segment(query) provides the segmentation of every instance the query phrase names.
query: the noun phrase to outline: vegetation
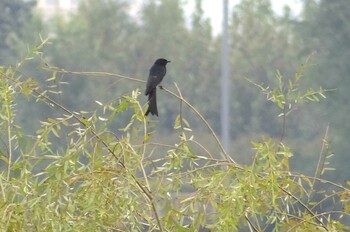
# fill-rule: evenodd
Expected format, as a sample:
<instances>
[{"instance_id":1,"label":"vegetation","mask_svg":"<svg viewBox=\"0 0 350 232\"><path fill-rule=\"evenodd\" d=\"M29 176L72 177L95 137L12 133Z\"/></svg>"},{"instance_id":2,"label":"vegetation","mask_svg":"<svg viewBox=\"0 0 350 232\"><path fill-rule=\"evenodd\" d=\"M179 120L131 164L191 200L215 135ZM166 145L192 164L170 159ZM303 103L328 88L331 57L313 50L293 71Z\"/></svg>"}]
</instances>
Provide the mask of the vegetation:
<instances>
[{"instance_id":1,"label":"vegetation","mask_svg":"<svg viewBox=\"0 0 350 232\"><path fill-rule=\"evenodd\" d=\"M223 149L218 138L219 73L219 36L212 35L210 23L203 15L201 1L197 0L190 26L186 26L181 0L146 1L141 10L141 20L137 21L127 13L129 7L124 1L114 0L101 4L98 0L87 4L82 3L77 13L67 18L53 18L47 26L36 16L28 16L27 20L19 20L20 26L14 27L11 20L5 21L0 29L6 35L9 28L19 35L16 44L18 50L12 48L1 54L0 81L1 96L0 199L0 229L6 231L106 231L196 231L200 230L225 231L349 231L349 187L346 157L347 143L346 107L341 104L349 97L346 90L347 50L338 47L348 43L347 4L345 0L329 1L305 1L302 17L295 21L287 8L283 16L275 15L268 0L243 0L234 8L231 25L232 89L232 147L228 152ZM172 60L163 88L159 94L160 119L144 117L146 99L143 94L148 67L156 58L162 56ZM33 34L39 35L40 43L17 63L13 61L23 53L23 43L33 44ZM16 1L20 9L27 9L27 3ZM330 34L343 34L334 40ZM328 16L325 9L336 12ZM322 23L324 30L319 30L318 23ZM318 102L327 96L327 103Z\"/></svg>"},{"instance_id":2,"label":"vegetation","mask_svg":"<svg viewBox=\"0 0 350 232\"><path fill-rule=\"evenodd\" d=\"M27 38L26 35L27 22L31 21L32 16L31 13L31 8L34 6L33 1L26 1L24 2L20 0L4 0L0 2L0 8L4 10L0 16L0 48L1 52L0 61L0 65L9 64L13 63L16 59L19 52L22 48L22 43L20 42Z\"/></svg>"},{"instance_id":3,"label":"vegetation","mask_svg":"<svg viewBox=\"0 0 350 232\"><path fill-rule=\"evenodd\" d=\"M320 164L315 175L312 177L290 171L289 164L292 152L284 141L284 133L279 140L265 138L252 142L252 147L256 152L252 164L243 166L235 162L222 148L216 134L198 111L183 97L179 89L177 93L163 89L180 104L179 113L174 122L174 130L179 136L173 144L151 143L153 123L144 114L143 107L139 101L140 90L136 89L116 101L105 103L97 101L96 110L73 112L50 97L48 93L59 93L41 87L39 83L21 71L23 63L19 63L16 67L2 67L1 72L2 132L7 149L2 151L3 171L0 182L1 190L1 230L18 231L23 229L51 231L74 230L172 230L195 231L204 228L220 231L230 231L246 227L253 231L272 230L291 230L314 231L318 229L329 231L344 230L348 227L340 220L347 215L350 189L320 178L321 173L328 169L323 160L330 158L326 133L320 155ZM303 77L303 65L293 79L284 85L283 77L277 72L277 87L255 84L280 110L284 121L297 105L303 102L318 101L320 97L325 97L323 89L318 90L308 89L305 93L298 88ZM40 101L55 111L57 116L40 122L40 127L33 136L24 134L20 125L15 123L17 110L14 101L20 95ZM221 151L222 158L216 153L212 153L194 137L188 121L184 117L184 111L192 111L193 117L211 133ZM125 114L129 115L129 122L115 131L111 130L110 124ZM318 211L330 201L334 202L344 210ZM47 67L53 75L47 80L55 84L57 67ZM32 54L42 55L39 50L33 50ZM316 187L322 183L328 187ZM322 198L314 202L315 196ZM127 78L132 81L137 79Z\"/></svg>"}]
</instances>

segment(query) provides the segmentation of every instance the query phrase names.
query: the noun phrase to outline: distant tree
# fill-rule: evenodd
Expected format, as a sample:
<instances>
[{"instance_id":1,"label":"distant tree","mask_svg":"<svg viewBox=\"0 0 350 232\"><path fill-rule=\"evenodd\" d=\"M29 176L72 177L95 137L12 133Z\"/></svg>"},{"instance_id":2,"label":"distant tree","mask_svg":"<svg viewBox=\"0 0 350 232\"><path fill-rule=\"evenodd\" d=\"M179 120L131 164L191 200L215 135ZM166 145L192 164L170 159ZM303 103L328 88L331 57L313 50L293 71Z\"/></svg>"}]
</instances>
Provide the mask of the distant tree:
<instances>
[{"instance_id":1,"label":"distant tree","mask_svg":"<svg viewBox=\"0 0 350 232\"><path fill-rule=\"evenodd\" d=\"M350 25L349 21L350 15L350 5L348 0L338 0L330 1L324 0L318 1L310 0L305 2L303 14L303 19L298 25L299 36L304 39L304 46L301 52L308 53L317 52L313 57L313 62L317 66L311 74L313 81L321 82L325 87L335 90L329 93L330 100L323 105L323 113L319 115L322 116L324 122L329 123L332 134L332 143L335 148L337 173L333 173L335 179L349 179L349 174L344 166L348 159L349 147L347 139L350 135L350 128L348 116L350 112L348 105L350 98L350 68L349 64L350 56Z\"/></svg>"},{"instance_id":2,"label":"distant tree","mask_svg":"<svg viewBox=\"0 0 350 232\"><path fill-rule=\"evenodd\" d=\"M77 12L64 19L60 14L52 19L47 27L49 32L48 35L52 44L45 49L47 59L51 65L74 71L96 71L122 74L133 77L134 73L133 63L129 55L133 53L133 44L129 41L133 36L135 29L135 24L128 13L128 4L123 1L100 1L94 0L92 1L82 1ZM90 107L97 100L101 100L112 99L119 96L127 90L127 83L123 83L123 89L119 82L117 86L115 79L109 77L93 78L77 78L73 75L65 75L63 80L72 83L68 86L62 86L66 91L67 95L63 96L62 101L73 108L81 108Z\"/></svg>"},{"instance_id":3,"label":"distant tree","mask_svg":"<svg viewBox=\"0 0 350 232\"><path fill-rule=\"evenodd\" d=\"M0 15L0 52L1 50L0 59L0 64L9 63L13 62L19 52L18 47L22 39L26 37L25 33L25 29L32 16L32 8L34 5L34 1L12 0L2 0L0 3L0 8L2 12Z\"/></svg>"},{"instance_id":4,"label":"distant tree","mask_svg":"<svg viewBox=\"0 0 350 232\"><path fill-rule=\"evenodd\" d=\"M189 26L186 26L181 1L175 1L163 0L158 3L155 1L150 1L143 6L142 22L140 30L140 37L142 41L139 45L143 49L139 49L141 57L145 60L152 60L157 56L165 56L174 62L169 64L166 86L170 88L174 88L173 82L177 83L181 89L183 94L193 103L198 105L198 108L211 122L215 126L216 119L219 115L218 107L219 103L218 80L220 74L219 49L212 34L212 30L209 19L204 16L202 5L202 1L198 0L195 3L195 8L191 16ZM173 119L178 114L179 106L178 101L174 101L168 98L164 108L168 114L167 118ZM164 126L170 129L171 122L167 121ZM191 125L197 125L194 121ZM166 108L167 104L172 106Z\"/></svg>"},{"instance_id":5,"label":"distant tree","mask_svg":"<svg viewBox=\"0 0 350 232\"><path fill-rule=\"evenodd\" d=\"M259 83L265 83L274 79L275 75L275 70L277 69L288 78L298 66L300 62L296 57L295 46L292 32L289 28L288 20L276 16L272 8L270 0L244 0L233 9L231 28L231 60L232 68L231 72L232 78L232 101L233 113L232 122L235 126L232 134L236 136L243 132L256 131L270 131L271 135L276 135L280 134L280 128L271 129L272 125L277 123L271 120L274 113L269 105L263 104L261 100L257 96L255 91L248 83L246 78L253 80Z\"/></svg>"},{"instance_id":6,"label":"distant tree","mask_svg":"<svg viewBox=\"0 0 350 232\"><path fill-rule=\"evenodd\" d=\"M218 129L220 128L220 124L217 119L219 117L220 95L219 87L220 79L220 45L212 34L212 30L209 19L205 17L202 7L202 0L196 0L194 12L192 13L191 20L191 26L189 36L186 45L188 53L185 57L186 60L183 64L183 76L188 84L184 85L182 89L187 93L193 103L200 106L200 110L211 122L214 127Z\"/></svg>"}]
</instances>

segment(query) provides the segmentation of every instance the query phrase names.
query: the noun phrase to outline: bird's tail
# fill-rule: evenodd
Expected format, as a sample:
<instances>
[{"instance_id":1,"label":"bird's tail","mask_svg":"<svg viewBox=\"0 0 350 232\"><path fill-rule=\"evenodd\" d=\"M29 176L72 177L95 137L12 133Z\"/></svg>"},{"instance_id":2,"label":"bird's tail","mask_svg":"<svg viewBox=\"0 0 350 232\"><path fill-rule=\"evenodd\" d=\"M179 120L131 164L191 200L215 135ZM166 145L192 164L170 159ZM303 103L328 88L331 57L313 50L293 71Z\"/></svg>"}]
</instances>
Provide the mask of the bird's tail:
<instances>
[{"instance_id":1,"label":"bird's tail","mask_svg":"<svg viewBox=\"0 0 350 232\"><path fill-rule=\"evenodd\" d=\"M155 89L150 91L148 95L149 97L148 96L149 105L147 110L145 114L147 116L150 112L153 116L154 115L158 116L157 104L156 97L156 87Z\"/></svg>"}]
</instances>

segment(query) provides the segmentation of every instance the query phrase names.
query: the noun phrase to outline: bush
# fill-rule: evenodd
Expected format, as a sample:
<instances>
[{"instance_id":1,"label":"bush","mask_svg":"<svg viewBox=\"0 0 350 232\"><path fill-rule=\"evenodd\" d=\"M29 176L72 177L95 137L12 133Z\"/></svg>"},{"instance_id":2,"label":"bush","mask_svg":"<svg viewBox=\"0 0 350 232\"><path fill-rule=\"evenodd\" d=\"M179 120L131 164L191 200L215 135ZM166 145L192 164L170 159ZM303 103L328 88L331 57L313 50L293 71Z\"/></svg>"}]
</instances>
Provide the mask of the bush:
<instances>
[{"instance_id":1,"label":"bush","mask_svg":"<svg viewBox=\"0 0 350 232\"><path fill-rule=\"evenodd\" d=\"M13 67L0 67L1 100L0 123L2 134L0 190L0 230L7 231L174 231L195 231L207 229L214 231L235 231L239 230L262 231L347 231L350 188L322 179L321 174L329 168L326 161L332 154L328 146L326 132L317 171L314 177L292 172L289 167L289 159L294 155L284 140L284 129L280 138L263 138L259 141L252 141L252 147L256 152L252 164L244 166L238 164L222 147L217 136L204 118L182 95L178 88L178 94L165 89L166 93L178 100L180 109L173 126L179 137L173 144L163 144L151 142L155 123L145 116L143 107L139 101L140 90L136 89L114 101L108 103L98 102L95 110L75 112L58 103L51 95L61 93L53 88L43 89L39 82L23 73L22 66L35 56L43 58L40 50L44 43L31 51L28 58ZM277 87L270 87L254 83L280 110L284 128L288 117L295 107L304 102L317 101L324 96L324 89L300 91L304 65L293 78L286 80L280 73L276 73ZM57 116L40 121L40 127L34 135L24 133L16 119L18 110L15 99L24 96L51 107ZM199 120L212 136L221 153L212 154L207 147L196 140L188 122L181 113L188 110L192 111L195 119ZM47 80L54 86L57 80L55 74L71 72L44 63L43 68L50 71L53 76ZM131 114L129 121L116 132L111 129L112 122ZM102 73L88 73L91 76L108 75L118 77L118 75ZM88 75L85 73L73 73L77 75Z\"/></svg>"}]
</instances>

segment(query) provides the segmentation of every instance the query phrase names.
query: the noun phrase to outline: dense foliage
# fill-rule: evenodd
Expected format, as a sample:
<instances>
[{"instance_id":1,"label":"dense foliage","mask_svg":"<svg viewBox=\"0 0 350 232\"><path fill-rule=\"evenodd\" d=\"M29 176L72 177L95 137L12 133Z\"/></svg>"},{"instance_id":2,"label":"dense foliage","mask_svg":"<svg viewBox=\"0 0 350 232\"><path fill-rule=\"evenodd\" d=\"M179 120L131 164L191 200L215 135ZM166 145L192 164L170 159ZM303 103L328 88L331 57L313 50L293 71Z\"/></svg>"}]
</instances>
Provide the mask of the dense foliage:
<instances>
[{"instance_id":1,"label":"dense foliage","mask_svg":"<svg viewBox=\"0 0 350 232\"><path fill-rule=\"evenodd\" d=\"M242 0L233 10L230 27L231 43L231 103L232 145L230 151L223 150L216 134L220 128L219 118L220 36L213 36L209 20L204 17L200 0L196 0L195 8L189 23L184 15L182 0L145 1L137 18L128 14L131 3L119 0L94 1L83 2L76 13L66 17L57 16L46 22L40 21L40 15L31 15L28 1L5 1L7 16L2 15L0 47L4 49L0 56L1 121L0 170L0 230L16 231L25 230L91 231L102 230L151 230L194 231L205 228L215 231L296 231L345 231L349 223L349 195L347 163L349 126L347 122L348 76L348 34L350 27L347 21L348 7L347 0L325 1L305 1L301 18L294 19L287 8L283 16L276 16L268 0ZM142 116L146 99L143 94L149 66L158 56L172 60L159 97L160 118L155 121ZM25 53L24 44L34 45L33 34L41 44ZM319 101L327 96L327 101Z\"/></svg>"},{"instance_id":2,"label":"dense foliage","mask_svg":"<svg viewBox=\"0 0 350 232\"><path fill-rule=\"evenodd\" d=\"M48 90L22 71L23 61L16 66L1 67L1 122L2 139L7 148L1 151L2 173L0 180L1 194L0 202L1 230L12 231L26 230L55 231L108 230L123 231L127 230L194 231L209 229L213 231L229 231L248 228L252 231L279 230L287 231L292 230L313 231L320 229L327 231L339 231L349 229L346 225L348 218L350 189L320 178L322 174L329 169L327 160L332 156L328 148L328 134L324 136L318 167L314 176L309 176L290 171L289 161L293 154L284 139L284 132L276 139L263 138L252 142L252 149L256 151L251 165L241 165L235 161L234 155L226 153L213 129L193 105L183 97L179 87L176 93L164 88L164 92L181 105L173 124L173 132L178 136L169 143L152 142L155 122L144 116L144 108L140 102L140 89L135 89L115 101L107 102L96 101L95 110L72 111L49 96L60 93L49 90L56 85L56 73L64 71L55 67L49 67L52 77L46 80L52 84ZM277 72L275 84L267 85L254 83L277 109L285 122L296 107L306 102L316 102L325 97L323 89L302 91L300 87L305 77L303 73L306 67L302 66L292 79L285 83L283 77ZM40 102L54 111L56 116L40 121L40 128L32 135L23 133L20 124L16 123L16 98L21 96L35 100L31 107L37 108ZM189 115L211 135L219 152L210 152L206 144L199 143L184 115ZM117 130L113 130L111 124L123 116L130 120ZM44 40L42 45L31 51L30 55L42 57L42 53L38 49L44 45ZM96 72L88 75L99 77L102 73ZM133 78L126 78L130 81L141 81ZM84 76L83 71L74 74ZM328 210L330 202L334 206ZM126 77L115 76L122 79Z\"/></svg>"}]
</instances>

